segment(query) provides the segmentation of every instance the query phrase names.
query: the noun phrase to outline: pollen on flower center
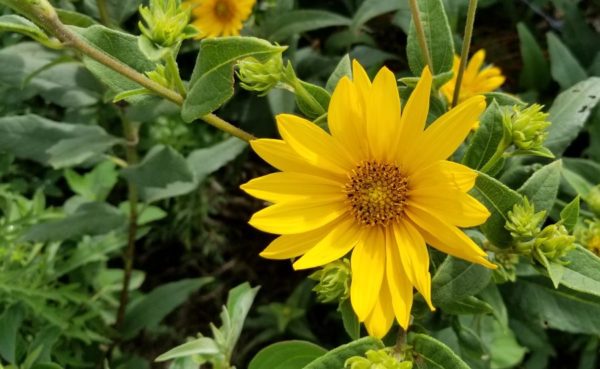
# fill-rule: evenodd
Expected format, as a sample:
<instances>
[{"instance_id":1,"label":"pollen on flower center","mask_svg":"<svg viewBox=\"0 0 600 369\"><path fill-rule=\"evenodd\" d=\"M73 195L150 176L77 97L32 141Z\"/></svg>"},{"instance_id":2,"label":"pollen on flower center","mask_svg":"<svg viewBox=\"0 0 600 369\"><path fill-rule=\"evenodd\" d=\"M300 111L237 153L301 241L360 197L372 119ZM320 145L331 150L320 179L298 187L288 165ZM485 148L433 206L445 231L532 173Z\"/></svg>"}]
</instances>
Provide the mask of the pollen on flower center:
<instances>
[{"instance_id":1,"label":"pollen on flower center","mask_svg":"<svg viewBox=\"0 0 600 369\"><path fill-rule=\"evenodd\" d=\"M408 179L401 171L399 167L393 164L370 161L363 161L349 173L349 179L344 188L352 214L359 223L369 226L380 225L385 225L402 216L406 204L408 188Z\"/></svg>"},{"instance_id":2,"label":"pollen on flower center","mask_svg":"<svg viewBox=\"0 0 600 369\"><path fill-rule=\"evenodd\" d=\"M226 21L230 20L233 16L234 15L232 10L230 7L232 6L226 1L218 1L215 5L214 12L215 10L215 15L220 19L224 21Z\"/></svg>"}]
</instances>

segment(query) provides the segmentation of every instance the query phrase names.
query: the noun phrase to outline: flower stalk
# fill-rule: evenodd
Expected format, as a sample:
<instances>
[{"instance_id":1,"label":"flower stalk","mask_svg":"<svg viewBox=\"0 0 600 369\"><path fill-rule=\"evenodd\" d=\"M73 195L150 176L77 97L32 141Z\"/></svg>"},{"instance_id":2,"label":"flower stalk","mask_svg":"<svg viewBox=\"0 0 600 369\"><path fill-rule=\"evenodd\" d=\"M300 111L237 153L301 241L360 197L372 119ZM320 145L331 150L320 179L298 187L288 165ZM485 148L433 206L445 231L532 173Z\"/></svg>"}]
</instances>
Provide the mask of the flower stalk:
<instances>
[{"instance_id":1,"label":"flower stalk","mask_svg":"<svg viewBox=\"0 0 600 369\"><path fill-rule=\"evenodd\" d=\"M427 45L426 37L423 26L421 20L418 7L417 0L410 0L410 6L413 20L417 34L418 39L421 50L426 62L429 67L430 71L434 72L432 60Z\"/></svg>"},{"instance_id":2,"label":"flower stalk","mask_svg":"<svg viewBox=\"0 0 600 369\"><path fill-rule=\"evenodd\" d=\"M461 53L460 64L456 80L456 84L452 101L451 107L455 107L458 103L460 95L460 91L465 68L467 63L469 51L474 25L476 11L477 5L477 0L469 0L465 30Z\"/></svg>"}]
</instances>

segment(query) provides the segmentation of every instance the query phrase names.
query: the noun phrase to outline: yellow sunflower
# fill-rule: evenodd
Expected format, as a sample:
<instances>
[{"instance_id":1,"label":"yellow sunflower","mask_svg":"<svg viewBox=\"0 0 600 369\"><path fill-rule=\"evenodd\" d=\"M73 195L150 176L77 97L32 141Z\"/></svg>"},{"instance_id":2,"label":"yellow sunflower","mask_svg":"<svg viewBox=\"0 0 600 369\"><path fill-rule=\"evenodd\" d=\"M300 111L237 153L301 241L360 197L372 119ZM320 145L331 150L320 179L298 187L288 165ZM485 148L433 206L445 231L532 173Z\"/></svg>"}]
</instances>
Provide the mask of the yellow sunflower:
<instances>
[{"instance_id":1,"label":"yellow sunflower","mask_svg":"<svg viewBox=\"0 0 600 369\"><path fill-rule=\"evenodd\" d=\"M402 112L395 75L384 67L372 82L359 64L355 60L353 79L343 78L333 93L328 113L330 134L309 121L293 115L280 115L276 118L281 139L256 139L250 144L258 155L281 171L251 180L242 187L247 193L274 204L253 215L249 223L260 230L280 235L260 254L267 259L286 259L300 257L293 265L296 270L317 267L339 259L351 252L352 278L350 296L353 308L371 336L382 337L388 332L395 318L402 327L408 328L414 285L432 309L428 251L426 243L444 252L469 261L493 268L486 255L459 227L471 227L482 224L489 216L488 210L467 193L474 185L477 173L465 166L446 160L463 141L485 107L485 99L480 96L473 97L446 113L425 129L432 79L429 69L424 70L420 80Z\"/></svg>"},{"instance_id":2,"label":"yellow sunflower","mask_svg":"<svg viewBox=\"0 0 600 369\"><path fill-rule=\"evenodd\" d=\"M200 32L199 38L239 35L245 21L250 15L256 0L184 0L184 4L193 7L192 14L194 20L192 23Z\"/></svg>"},{"instance_id":3,"label":"yellow sunflower","mask_svg":"<svg viewBox=\"0 0 600 369\"><path fill-rule=\"evenodd\" d=\"M482 49L476 52L469 61L463 75L460 92L459 101L457 102L462 102L471 97L488 92L492 92L498 88L504 83L505 79L499 67L489 66L482 69L485 58L485 50ZM454 75L452 79L441 87L440 90L446 98L448 102L452 101L456 83L460 62L460 58L454 55L453 69Z\"/></svg>"}]
</instances>

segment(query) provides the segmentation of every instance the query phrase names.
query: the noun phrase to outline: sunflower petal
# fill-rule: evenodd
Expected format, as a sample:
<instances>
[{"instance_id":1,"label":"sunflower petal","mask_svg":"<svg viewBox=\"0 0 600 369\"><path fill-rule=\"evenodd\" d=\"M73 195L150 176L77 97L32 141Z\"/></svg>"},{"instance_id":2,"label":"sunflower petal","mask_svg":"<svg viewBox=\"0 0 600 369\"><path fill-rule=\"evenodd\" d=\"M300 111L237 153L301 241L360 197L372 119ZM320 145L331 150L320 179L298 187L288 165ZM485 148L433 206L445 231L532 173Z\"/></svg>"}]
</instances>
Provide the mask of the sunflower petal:
<instances>
[{"instance_id":1,"label":"sunflower petal","mask_svg":"<svg viewBox=\"0 0 600 369\"><path fill-rule=\"evenodd\" d=\"M313 247L322 239L327 235L333 225L328 225L313 231L297 234L279 236L268 245L260 254L260 256L269 259L282 260L294 258L307 252Z\"/></svg>"},{"instance_id":2,"label":"sunflower petal","mask_svg":"<svg viewBox=\"0 0 600 369\"><path fill-rule=\"evenodd\" d=\"M342 191L343 189L343 184L323 177L314 176L303 173L285 172L277 172L253 179L239 187L247 193L257 198L272 202L279 202L288 201L301 198L313 198L321 196L332 197L339 194L340 202L344 200L345 196Z\"/></svg>"},{"instance_id":3,"label":"sunflower petal","mask_svg":"<svg viewBox=\"0 0 600 369\"><path fill-rule=\"evenodd\" d=\"M431 301L431 277L429 271L429 254L424 240L420 233L408 222L401 222L393 227L395 238L403 268L409 280L417 289L425 299L431 310L435 310Z\"/></svg>"},{"instance_id":4,"label":"sunflower petal","mask_svg":"<svg viewBox=\"0 0 600 369\"><path fill-rule=\"evenodd\" d=\"M460 190L458 191L466 192L473 188L478 175L477 172L466 166L450 161L441 160L435 162L428 166L422 167L416 172L410 175L411 187L417 189L422 189L431 187L436 188L440 186L447 186L451 189Z\"/></svg>"},{"instance_id":5,"label":"sunflower petal","mask_svg":"<svg viewBox=\"0 0 600 369\"><path fill-rule=\"evenodd\" d=\"M345 255L355 246L358 241L360 232L360 228L356 226L354 220L349 218L342 221L338 224L332 227L332 230L299 259L295 262L293 266L296 270L312 268L327 264L341 258Z\"/></svg>"},{"instance_id":6,"label":"sunflower petal","mask_svg":"<svg viewBox=\"0 0 600 369\"><path fill-rule=\"evenodd\" d=\"M394 320L394 311L392 305L392 301L388 284L384 277L380 291L379 298L370 314L365 321L365 326L370 336L378 338L382 338L389 332Z\"/></svg>"},{"instance_id":7,"label":"sunflower petal","mask_svg":"<svg viewBox=\"0 0 600 369\"><path fill-rule=\"evenodd\" d=\"M254 214L248 223L256 228L265 232L277 234L296 234L310 231L321 227L335 220L345 213L346 209L345 203L337 198L330 199L325 198L318 200L305 200L305 199L279 203L268 207Z\"/></svg>"},{"instance_id":8,"label":"sunflower petal","mask_svg":"<svg viewBox=\"0 0 600 369\"><path fill-rule=\"evenodd\" d=\"M431 213L449 223L461 227L473 227L484 223L489 218L490 214L487 208L471 196L463 192L449 189L445 186L422 188L410 191L409 196L409 206L415 206Z\"/></svg>"},{"instance_id":9,"label":"sunflower petal","mask_svg":"<svg viewBox=\"0 0 600 369\"><path fill-rule=\"evenodd\" d=\"M410 323L410 315L413 299L413 287L405 272L401 262L398 247L393 234L393 230L389 228L386 240L386 277L390 290L393 308L396 319L402 328L407 329Z\"/></svg>"},{"instance_id":10,"label":"sunflower petal","mask_svg":"<svg viewBox=\"0 0 600 369\"><path fill-rule=\"evenodd\" d=\"M356 162L366 154L365 146L366 147L364 138L365 134L363 104L362 98L352 82L347 77L343 77L338 84L332 95L328 111L328 121L329 127L333 136L346 147L353 148L350 153Z\"/></svg>"},{"instance_id":11,"label":"sunflower petal","mask_svg":"<svg viewBox=\"0 0 600 369\"><path fill-rule=\"evenodd\" d=\"M465 71L465 74L476 76L479 72L483 65L483 63L485 59L485 51L484 49L480 49L472 56L467 65L467 67Z\"/></svg>"},{"instance_id":12,"label":"sunflower petal","mask_svg":"<svg viewBox=\"0 0 600 369\"><path fill-rule=\"evenodd\" d=\"M351 303L360 321L365 321L373 309L379 295L384 273L385 257L385 237L381 229L377 228L373 228L365 232L352 252L351 261L352 276L351 291Z\"/></svg>"},{"instance_id":13,"label":"sunflower petal","mask_svg":"<svg viewBox=\"0 0 600 369\"><path fill-rule=\"evenodd\" d=\"M425 67L415 89L410 96L402 113L401 124L400 142L404 145L414 143L421 135L424 129L429 109L429 103L432 81L432 76L428 67Z\"/></svg>"}]
</instances>

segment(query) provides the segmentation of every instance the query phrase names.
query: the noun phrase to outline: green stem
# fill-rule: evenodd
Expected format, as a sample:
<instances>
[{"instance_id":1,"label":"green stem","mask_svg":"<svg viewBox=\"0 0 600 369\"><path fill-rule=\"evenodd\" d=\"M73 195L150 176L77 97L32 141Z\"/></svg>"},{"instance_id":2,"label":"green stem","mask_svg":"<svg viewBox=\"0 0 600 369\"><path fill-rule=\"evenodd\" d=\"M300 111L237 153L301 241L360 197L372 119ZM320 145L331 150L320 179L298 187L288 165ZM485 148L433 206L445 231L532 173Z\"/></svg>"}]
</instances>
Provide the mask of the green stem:
<instances>
[{"instance_id":1,"label":"green stem","mask_svg":"<svg viewBox=\"0 0 600 369\"><path fill-rule=\"evenodd\" d=\"M415 26L420 47L422 54L432 74L434 73L432 60L427 45L426 37L424 29L421 20L417 0L410 0L410 5L412 16L413 22Z\"/></svg>"},{"instance_id":2,"label":"green stem","mask_svg":"<svg viewBox=\"0 0 600 369\"><path fill-rule=\"evenodd\" d=\"M511 145L507 145L504 143L500 143L495 152L491 158L488 161L480 170L480 171L484 173L488 173L497 163L503 156L506 150Z\"/></svg>"},{"instance_id":3,"label":"green stem","mask_svg":"<svg viewBox=\"0 0 600 369\"><path fill-rule=\"evenodd\" d=\"M128 185L129 217L128 236L127 247L123 256L124 266L124 274L119 306L117 314L116 325L117 329L121 329L123 325L129 298L129 290L135 255L135 244L137 232L139 194L137 186L129 180ZM135 124L125 117L125 114L121 114L124 135L129 144L126 147L126 156L128 166L137 164L139 160L137 149L139 125Z\"/></svg>"},{"instance_id":4,"label":"green stem","mask_svg":"<svg viewBox=\"0 0 600 369\"><path fill-rule=\"evenodd\" d=\"M181 78L179 69L174 52L172 51L167 53L165 62L167 70L169 77L174 78L175 86L180 95L185 98L187 91L186 87L183 82Z\"/></svg>"},{"instance_id":5,"label":"green stem","mask_svg":"<svg viewBox=\"0 0 600 369\"><path fill-rule=\"evenodd\" d=\"M184 97L177 92L165 87L132 68L86 42L64 25L58 18L55 12L51 14L37 12L34 15L39 22L43 24L45 29L66 45L71 47L124 76L162 97L180 106L184 104ZM213 114L208 114L199 118L217 128L243 140L248 141L255 139L254 136L238 128Z\"/></svg>"},{"instance_id":6,"label":"green stem","mask_svg":"<svg viewBox=\"0 0 600 369\"><path fill-rule=\"evenodd\" d=\"M460 95L460 91L464 72L467 63L472 35L474 26L475 16L477 5L477 0L469 0L465 30L461 53L460 63L455 86L452 103L451 107L455 107L458 103Z\"/></svg>"},{"instance_id":7,"label":"green stem","mask_svg":"<svg viewBox=\"0 0 600 369\"><path fill-rule=\"evenodd\" d=\"M107 5L106 0L96 0L97 6L99 13L100 20L102 24L107 25L110 23L110 19Z\"/></svg>"}]
</instances>

